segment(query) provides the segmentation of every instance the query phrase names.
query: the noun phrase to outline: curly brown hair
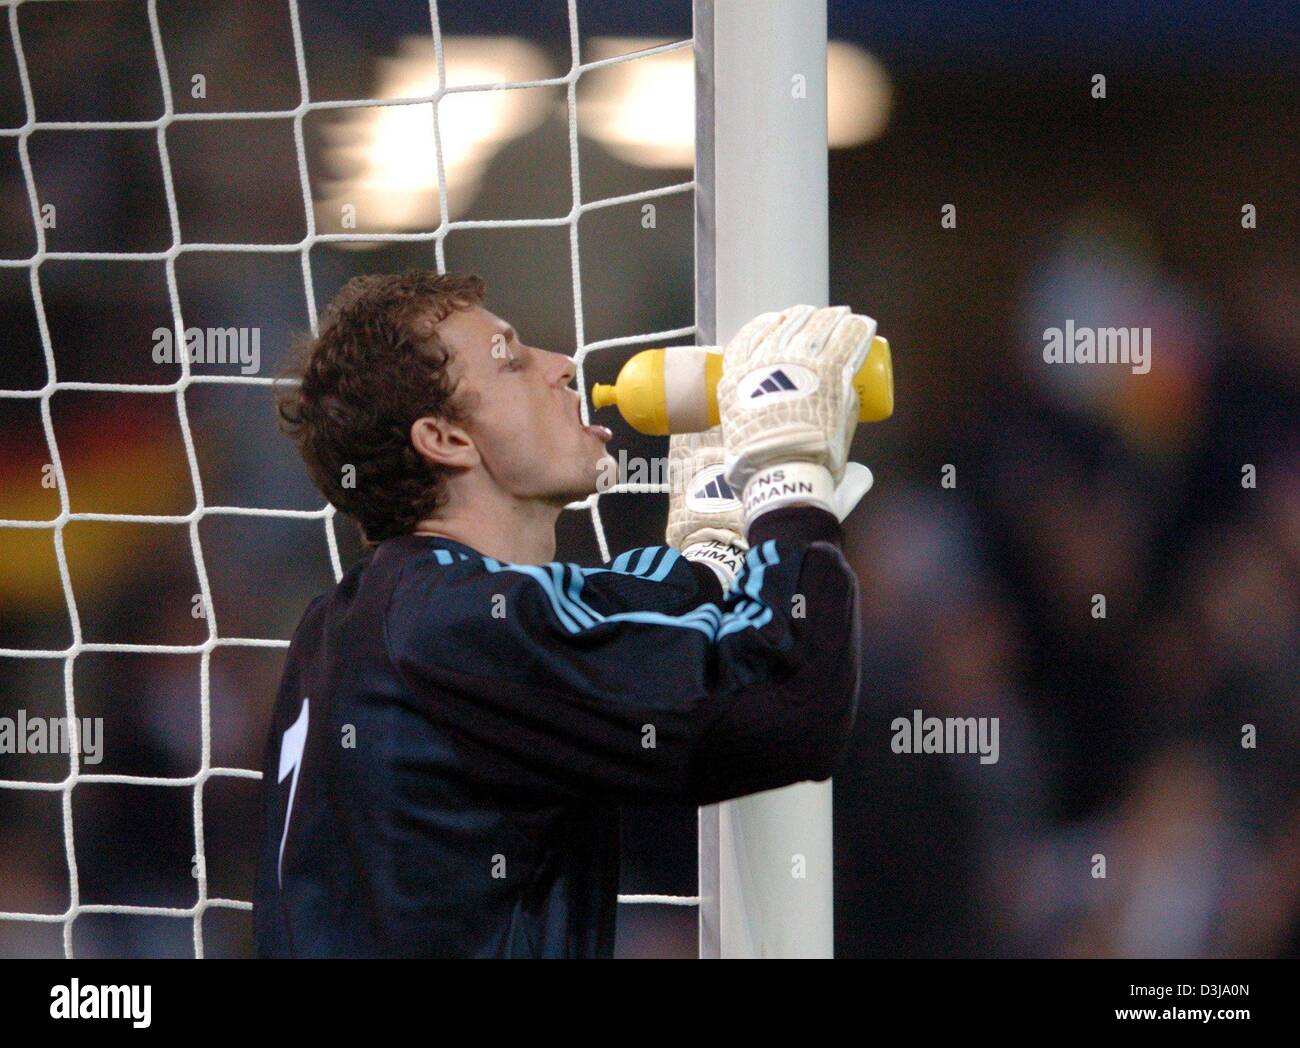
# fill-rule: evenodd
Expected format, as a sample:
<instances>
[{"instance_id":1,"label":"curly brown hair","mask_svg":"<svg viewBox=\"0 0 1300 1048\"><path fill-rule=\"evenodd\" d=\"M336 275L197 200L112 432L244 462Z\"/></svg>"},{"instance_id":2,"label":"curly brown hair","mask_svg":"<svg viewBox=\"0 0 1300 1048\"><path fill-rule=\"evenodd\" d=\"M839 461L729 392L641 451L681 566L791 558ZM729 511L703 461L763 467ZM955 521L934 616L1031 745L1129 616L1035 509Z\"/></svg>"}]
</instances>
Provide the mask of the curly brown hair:
<instances>
[{"instance_id":1,"label":"curly brown hair","mask_svg":"<svg viewBox=\"0 0 1300 1048\"><path fill-rule=\"evenodd\" d=\"M479 276L413 269L402 273L354 277L343 287L327 309L317 336L295 340L288 365L275 388L281 429L294 440L315 484L333 506L357 520L367 545L409 532L445 500L445 471L418 455L409 438L412 422L427 415L462 421L472 405L460 402L447 368L451 352L438 335L437 324L454 312L482 303L486 287Z\"/></svg>"}]
</instances>

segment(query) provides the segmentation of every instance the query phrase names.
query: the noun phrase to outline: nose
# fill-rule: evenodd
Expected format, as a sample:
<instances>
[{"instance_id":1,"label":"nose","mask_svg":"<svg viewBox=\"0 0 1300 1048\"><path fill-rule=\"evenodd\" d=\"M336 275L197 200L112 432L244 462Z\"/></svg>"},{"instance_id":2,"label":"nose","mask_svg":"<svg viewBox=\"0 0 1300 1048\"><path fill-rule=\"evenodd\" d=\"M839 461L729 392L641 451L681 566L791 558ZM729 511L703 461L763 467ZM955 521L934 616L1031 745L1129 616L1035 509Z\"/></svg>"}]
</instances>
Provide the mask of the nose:
<instances>
[{"instance_id":1,"label":"nose","mask_svg":"<svg viewBox=\"0 0 1300 1048\"><path fill-rule=\"evenodd\" d=\"M558 359L560 368L557 378L563 385L569 385L573 383L576 377L576 364L572 358L559 353L553 355Z\"/></svg>"}]
</instances>

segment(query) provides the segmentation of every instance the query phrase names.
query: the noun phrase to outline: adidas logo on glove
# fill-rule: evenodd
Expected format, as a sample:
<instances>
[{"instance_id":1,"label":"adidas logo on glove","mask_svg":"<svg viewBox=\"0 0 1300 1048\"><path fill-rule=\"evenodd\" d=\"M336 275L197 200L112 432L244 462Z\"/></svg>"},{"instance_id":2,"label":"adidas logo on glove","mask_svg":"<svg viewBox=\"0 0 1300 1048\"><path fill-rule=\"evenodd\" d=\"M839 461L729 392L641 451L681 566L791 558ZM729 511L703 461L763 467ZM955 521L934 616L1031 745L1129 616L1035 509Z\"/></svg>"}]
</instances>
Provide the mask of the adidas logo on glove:
<instances>
[{"instance_id":1,"label":"adidas logo on glove","mask_svg":"<svg viewBox=\"0 0 1300 1048\"><path fill-rule=\"evenodd\" d=\"M686 505L692 511L704 513L722 513L734 511L739 505L738 497L723 475L724 469L722 465L703 468L693 479L692 485L686 496Z\"/></svg>"},{"instance_id":2,"label":"adidas logo on glove","mask_svg":"<svg viewBox=\"0 0 1300 1048\"><path fill-rule=\"evenodd\" d=\"M818 389L818 375L808 368L792 364L781 364L755 369L746 374L736 387L736 402L738 407L747 408L763 407L776 402L806 397Z\"/></svg>"}]
</instances>

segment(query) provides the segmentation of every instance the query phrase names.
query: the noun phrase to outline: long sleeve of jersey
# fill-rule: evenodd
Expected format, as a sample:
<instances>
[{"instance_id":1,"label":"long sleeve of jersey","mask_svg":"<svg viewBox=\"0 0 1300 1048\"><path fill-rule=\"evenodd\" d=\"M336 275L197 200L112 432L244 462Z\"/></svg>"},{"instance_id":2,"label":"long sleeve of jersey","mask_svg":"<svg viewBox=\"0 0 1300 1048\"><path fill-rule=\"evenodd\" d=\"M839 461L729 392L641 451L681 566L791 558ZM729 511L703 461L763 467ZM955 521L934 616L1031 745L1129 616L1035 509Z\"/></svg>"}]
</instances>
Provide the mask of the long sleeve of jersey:
<instances>
[{"instance_id":1,"label":"long sleeve of jersey","mask_svg":"<svg viewBox=\"0 0 1300 1048\"><path fill-rule=\"evenodd\" d=\"M831 774L846 746L855 711L860 669L856 579L842 556L840 524L820 509L790 508L766 513L754 525L743 569L725 594L710 570L663 546L631 550L604 568L501 563L448 540L430 539L399 569L384 614L384 642L392 665L432 722L443 726L464 758L462 767L486 786L526 790L551 798L620 801L673 798L707 803Z\"/></svg>"}]
</instances>

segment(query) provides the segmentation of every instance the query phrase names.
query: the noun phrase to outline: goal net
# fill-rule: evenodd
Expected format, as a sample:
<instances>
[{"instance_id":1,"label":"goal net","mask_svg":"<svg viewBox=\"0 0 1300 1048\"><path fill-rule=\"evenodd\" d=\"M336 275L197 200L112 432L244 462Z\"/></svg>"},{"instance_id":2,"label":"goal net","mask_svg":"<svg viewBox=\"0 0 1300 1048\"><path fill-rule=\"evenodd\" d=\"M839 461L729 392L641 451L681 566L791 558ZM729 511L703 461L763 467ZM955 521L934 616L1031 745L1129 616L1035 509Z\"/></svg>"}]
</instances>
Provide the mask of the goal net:
<instances>
[{"instance_id":1,"label":"goal net","mask_svg":"<svg viewBox=\"0 0 1300 1048\"><path fill-rule=\"evenodd\" d=\"M825 12L821 3L695 1L693 37L659 42L588 34L578 0L538 14L554 41L459 31L435 1L362 77L314 53L308 5L229 4L246 28L215 48L195 5L4 2L5 9L13 75L0 140L9 147L10 214L0 271L11 312L29 311L30 352L0 379L0 407L16 443L0 505L4 600L28 600L46 610L0 638L0 722L25 743L0 766L0 953L61 953L179 952L168 932L100 938L101 918L186 928L194 957L224 953L239 937L222 930L225 917L251 911L248 866L217 875L219 852L245 845L259 775L252 737L263 731L277 664L306 597L342 575L356 542L330 506L295 506L302 480L285 481L274 439L248 436L269 408L276 350L295 318L314 333L321 307L352 273L416 265L486 272L493 308L522 327L564 302L572 327L554 321L545 334L572 342L586 414L592 382L607 380L642 345L721 342L753 314L793 302L827 302ZM798 786L699 812L699 891L621 894L626 906L698 906L702 956L817 956L831 953L830 784ZM561 553L609 560L628 544L660 541L663 484L631 479L569 507L560 524ZM105 219L95 208L146 208L146 192L76 176L88 163L113 164L115 134L148 151L158 176L154 235L78 239L75 230ZM96 349L95 300L157 277L147 341L118 332L119 346ZM83 45L101 31L123 42L97 110L60 115ZM279 48L287 99L222 85L256 47ZM145 870L162 825L184 840L164 857L184 862L185 883L139 874L125 899L109 895L127 871ZM239 203L262 189L288 183L294 207L250 211ZM666 446L618 425L618 447L630 457L663 457ZM31 724L86 725L78 744L33 738ZM221 195L225 179L238 180L227 207L192 208L195 192ZM189 295L202 282L234 287L227 299ZM114 741L158 759L114 760ZM654 157L620 185L636 150ZM277 585L271 570L298 565L294 582ZM365 81L370 90L340 96L339 86ZM639 275L620 275L620 265L635 255ZM242 808L213 800L237 789ZM161 638L145 631L179 616ZM504 237L527 233L540 239L523 246ZM651 235L678 222L677 238Z\"/></svg>"}]
</instances>

